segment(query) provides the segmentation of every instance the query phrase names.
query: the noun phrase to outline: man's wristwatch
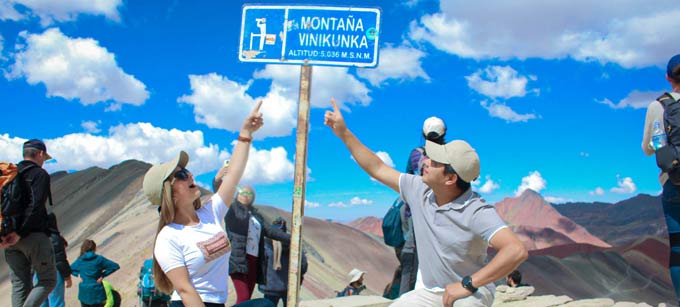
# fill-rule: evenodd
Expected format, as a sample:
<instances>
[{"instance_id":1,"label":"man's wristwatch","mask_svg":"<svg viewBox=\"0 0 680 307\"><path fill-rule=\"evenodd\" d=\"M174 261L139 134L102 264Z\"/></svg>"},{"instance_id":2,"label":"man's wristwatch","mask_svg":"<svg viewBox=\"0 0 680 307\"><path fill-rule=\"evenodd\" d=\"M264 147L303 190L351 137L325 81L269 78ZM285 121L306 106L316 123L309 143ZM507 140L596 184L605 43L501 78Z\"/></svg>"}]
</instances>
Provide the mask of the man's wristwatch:
<instances>
[{"instance_id":1,"label":"man's wristwatch","mask_svg":"<svg viewBox=\"0 0 680 307\"><path fill-rule=\"evenodd\" d=\"M473 294L477 292L478 288L475 288L472 283L472 280L470 276L465 276L462 280L461 282L462 286Z\"/></svg>"}]
</instances>

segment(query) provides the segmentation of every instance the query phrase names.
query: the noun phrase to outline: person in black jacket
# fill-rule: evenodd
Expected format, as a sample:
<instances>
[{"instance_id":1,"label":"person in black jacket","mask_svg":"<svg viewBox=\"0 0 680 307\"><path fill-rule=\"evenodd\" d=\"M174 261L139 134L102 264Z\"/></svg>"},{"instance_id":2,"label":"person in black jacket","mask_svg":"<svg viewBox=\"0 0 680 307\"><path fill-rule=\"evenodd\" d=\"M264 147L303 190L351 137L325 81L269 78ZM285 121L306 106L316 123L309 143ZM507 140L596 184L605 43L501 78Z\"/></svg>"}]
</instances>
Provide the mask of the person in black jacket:
<instances>
[{"instance_id":1,"label":"person in black jacket","mask_svg":"<svg viewBox=\"0 0 680 307\"><path fill-rule=\"evenodd\" d=\"M57 220L54 213L50 213L48 216L47 222L55 258L56 267L58 272L56 285L53 291L49 294L48 299L40 307L65 307L65 291L64 287L69 288L72 286L71 274L72 272L67 257L66 248L68 245L67 241L62 237L58 228Z\"/></svg>"},{"instance_id":2,"label":"person in black jacket","mask_svg":"<svg viewBox=\"0 0 680 307\"><path fill-rule=\"evenodd\" d=\"M25 213L18 221L16 230L2 237L0 247L5 248L5 257L9 268L12 286L12 307L37 307L47 299L49 294L55 286L57 280L54 254L49 236L47 221L46 201L50 198L50 176L42 167L45 161L50 160L51 156L47 153L46 146L41 140L33 139L23 143L23 160L17 165L20 171L26 171L20 179L25 180L29 185L30 201L26 204ZM34 287L32 275L34 271L37 276L37 282Z\"/></svg>"},{"instance_id":3,"label":"person in black jacket","mask_svg":"<svg viewBox=\"0 0 680 307\"><path fill-rule=\"evenodd\" d=\"M232 249L229 261L229 270L237 295L236 304L249 300L251 297L256 283L266 284L266 261L264 243L266 237L288 244L290 243L290 234L274 228L267 222L253 205L255 197L255 193L252 187L246 186L239 189L236 199L229 209L225 217L226 232L231 243Z\"/></svg>"},{"instance_id":4,"label":"person in black jacket","mask_svg":"<svg viewBox=\"0 0 680 307\"><path fill-rule=\"evenodd\" d=\"M258 287L259 291L263 293L265 298L271 301L274 305L278 305L279 300L283 300L283 307L287 306L288 279L289 265L290 244L283 244L277 240L265 239L265 262L266 268L262 270L266 275L266 283L259 283ZM282 217L278 217L272 223L273 227L287 233L286 221ZM301 270L300 283L302 284L308 265L304 250L302 250L301 257Z\"/></svg>"}]
</instances>

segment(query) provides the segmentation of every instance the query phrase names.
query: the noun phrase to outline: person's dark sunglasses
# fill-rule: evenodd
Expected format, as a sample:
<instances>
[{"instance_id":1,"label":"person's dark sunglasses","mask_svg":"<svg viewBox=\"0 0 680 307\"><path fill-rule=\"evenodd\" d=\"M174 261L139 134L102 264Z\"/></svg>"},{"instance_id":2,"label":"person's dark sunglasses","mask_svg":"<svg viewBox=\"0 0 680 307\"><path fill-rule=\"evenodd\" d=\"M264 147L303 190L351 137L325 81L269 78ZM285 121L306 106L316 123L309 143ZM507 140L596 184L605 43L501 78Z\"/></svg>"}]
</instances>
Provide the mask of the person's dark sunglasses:
<instances>
[{"instance_id":1,"label":"person's dark sunglasses","mask_svg":"<svg viewBox=\"0 0 680 307\"><path fill-rule=\"evenodd\" d=\"M190 175L190 171L185 168L182 168L174 173L174 178L179 180L183 180L184 181L189 179Z\"/></svg>"}]
</instances>

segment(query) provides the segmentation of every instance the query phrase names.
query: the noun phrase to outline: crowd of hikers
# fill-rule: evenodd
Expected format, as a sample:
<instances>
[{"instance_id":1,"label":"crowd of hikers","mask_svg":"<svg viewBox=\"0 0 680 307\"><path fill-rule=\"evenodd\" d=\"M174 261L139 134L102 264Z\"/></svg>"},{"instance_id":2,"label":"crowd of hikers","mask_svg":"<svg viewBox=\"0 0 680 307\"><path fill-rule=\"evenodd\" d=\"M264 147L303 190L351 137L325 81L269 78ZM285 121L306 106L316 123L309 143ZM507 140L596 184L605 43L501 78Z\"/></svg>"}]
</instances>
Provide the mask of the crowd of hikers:
<instances>
[{"instance_id":1,"label":"crowd of hikers","mask_svg":"<svg viewBox=\"0 0 680 307\"><path fill-rule=\"evenodd\" d=\"M385 244L393 247L399 264L383 295L394 300L390 306L492 306L496 282L504 277L510 287L524 286L517 268L528 256L526 248L498 215L492 205L486 203L470 186L480 175L480 160L475 149L464 140L445 141L446 125L438 117L430 117L423 122L422 134L425 144L411 150L404 174L387 165L350 131L335 101L331 99L332 109L324 113L324 122L345 146L364 171L400 195L382 220ZM247 161L253 134L264 125L259 102L243 122L230 159L217 173L213 181L214 194L203 201L193 175L187 168L190 156L182 150L172 161L153 165L143 177L143 191L150 203L158 207L159 216L157 232L153 242L153 256L141 265L137 290L140 306L224 306L228 298L228 275L232 279L236 293L236 307L287 305L287 296L290 238L285 220L280 217L268 222L254 205L256 191L250 186L239 186ZM70 266L65 253L68 242L60 233L52 207L50 176L42 166L51 158L43 141L33 138L23 144L23 160L17 164L0 163L0 184L2 188L0 224L0 241L10 273L12 306L64 306L64 289L72 286L72 276L79 277L78 299L82 307L121 306L120 294L105 278L120 268L118 264L97 253L97 244L89 238L82 242L79 256ZM671 128L680 123L680 55L675 55L668 63L666 78L674 89L650 104L647 113L642 147L646 154L656 154L663 191L662 201L671 243L670 271L676 294L680 291L679 189L680 181L680 130ZM336 296L360 295L365 289L366 271L354 267L348 274L348 284ZM307 259L303 252L301 259L301 283L307 268ZM256 284L265 298L252 299ZM495 249L495 255L487 260L488 247Z\"/></svg>"}]
</instances>

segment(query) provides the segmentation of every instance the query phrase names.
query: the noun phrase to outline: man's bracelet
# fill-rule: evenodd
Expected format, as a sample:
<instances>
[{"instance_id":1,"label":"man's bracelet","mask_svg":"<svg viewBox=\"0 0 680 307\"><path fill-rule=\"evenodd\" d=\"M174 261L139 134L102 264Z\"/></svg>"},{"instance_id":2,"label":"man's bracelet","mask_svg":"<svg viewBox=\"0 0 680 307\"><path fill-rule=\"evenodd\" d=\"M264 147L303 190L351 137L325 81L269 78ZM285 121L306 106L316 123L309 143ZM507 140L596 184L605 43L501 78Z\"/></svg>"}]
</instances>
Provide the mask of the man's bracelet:
<instances>
[{"instance_id":1,"label":"man's bracelet","mask_svg":"<svg viewBox=\"0 0 680 307\"><path fill-rule=\"evenodd\" d=\"M244 137L239 135L237 139L237 140L245 143L249 143L252 142L252 138Z\"/></svg>"}]
</instances>

